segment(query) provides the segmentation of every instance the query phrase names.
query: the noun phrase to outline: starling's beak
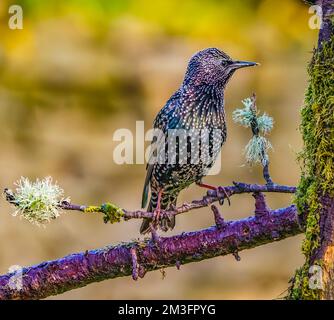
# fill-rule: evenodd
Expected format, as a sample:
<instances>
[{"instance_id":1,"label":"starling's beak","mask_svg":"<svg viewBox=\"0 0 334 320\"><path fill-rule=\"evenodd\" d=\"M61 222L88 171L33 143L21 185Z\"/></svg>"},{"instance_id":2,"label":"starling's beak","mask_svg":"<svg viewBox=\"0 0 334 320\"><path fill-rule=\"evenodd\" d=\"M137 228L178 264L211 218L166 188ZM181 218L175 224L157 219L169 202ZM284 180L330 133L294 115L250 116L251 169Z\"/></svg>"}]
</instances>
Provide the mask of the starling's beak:
<instances>
[{"instance_id":1,"label":"starling's beak","mask_svg":"<svg viewBox=\"0 0 334 320\"><path fill-rule=\"evenodd\" d=\"M234 69L238 69L241 68L254 66L259 65L259 63L246 61L233 61L232 66Z\"/></svg>"}]
</instances>

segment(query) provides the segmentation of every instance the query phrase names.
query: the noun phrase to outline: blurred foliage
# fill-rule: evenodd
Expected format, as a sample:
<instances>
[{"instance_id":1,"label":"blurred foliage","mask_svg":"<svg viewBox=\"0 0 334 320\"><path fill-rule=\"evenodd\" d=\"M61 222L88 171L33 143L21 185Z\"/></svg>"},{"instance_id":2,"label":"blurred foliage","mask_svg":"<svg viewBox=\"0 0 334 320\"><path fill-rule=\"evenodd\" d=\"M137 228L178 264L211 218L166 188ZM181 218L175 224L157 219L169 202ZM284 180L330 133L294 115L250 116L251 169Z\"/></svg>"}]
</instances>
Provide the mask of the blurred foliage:
<instances>
[{"instance_id":1,"label":"blurred foliage","mask_svg":"<svg viewBox=\"0 0 334 320\"><path fill-rule=\"evenodd\" d=\"M200 43L195 50L203 47L205 42L222 47L231 47L237 53L242 52L260 60L269 54L272 56L287 51L305 49L305 30L307 26L303 13L307 9L301 2L288 0L282 1L278 4L273 0L259 1L224 1L212 0L204 2L197 0L188 1L142 0L131 1L87 0L51 1L37 0L22 0L14 1L4 0L1 5L0 18L5 23L7 16L6 8L12 3L21 5L24 12L24 30L14 32L8 28L6 23L1 24L2 49L0 49L1 83L6 86L20 90L29 90L24 99L27 104L47 107L59 105L59 96L67 95L68 105L76 104L85 109L94 109L94 113L112 112L125 109L132 110L134 105L138 106L137 111L142 114L143 79L140 70L140 60L144 55L157 53L170 50L168 46L177 40L183 42L185 47L192 45L188 42ZM16 76L19 71L20 77Z\"/></svg>"}]
</instances>

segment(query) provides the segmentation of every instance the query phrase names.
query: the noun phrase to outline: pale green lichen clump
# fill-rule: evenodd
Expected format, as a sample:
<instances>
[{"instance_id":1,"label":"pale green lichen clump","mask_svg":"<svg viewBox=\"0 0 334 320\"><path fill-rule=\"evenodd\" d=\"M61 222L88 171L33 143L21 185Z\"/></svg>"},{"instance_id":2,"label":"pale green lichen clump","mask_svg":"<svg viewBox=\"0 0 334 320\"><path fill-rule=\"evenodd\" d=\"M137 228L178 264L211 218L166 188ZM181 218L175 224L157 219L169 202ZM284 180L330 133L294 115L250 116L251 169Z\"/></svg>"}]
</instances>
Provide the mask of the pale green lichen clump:
<instances>
[{"instance_id":1,"label":"pale green lichen clump","mask_svg":"<svg viewBox=\"0 0 334 320\"><path fill-rule=\"evenodd\" d=\"M107 222L113 223L120 222L121 220L124 216L124 211L119 207L111 203L106 203L99 206L90 206L86 207L84 211L85 213L102 212L104 215L103 219L105 223L109 223Z\"/></svg>"},{"instance_id":2,"label":"pale green lichen clump","mask_svg":"<svg viewBox=\"0 0 334 320\"><path fill-rule=\"evenodd\" d=\"M265 166L269 161L268 150L272 148L272 146L268 140L265 137L261 136L253 136L246 146L245 149L245 155L247 163L251 164L260 163Z\"/></svg>"},{"instance_id":3,"label":"pale green lichen clump","mask_svg":"<svg viewBox=\"0 0 334 320\"><path fill-rule=\"evenodd\" d=\"M15 216L19 216L34 224L39 225L47 223L51 220L55 219L60 215L59 208L59 203L63 201L64 191L56 184L54 184L51 177L47 177L41 180L37 179L35 182L31 182L28 178L23 177L15 183L16 187L15 198L16 211L12 214Z\"/></svg>"},{"instance_id":4,"label":"pale green lichen clump","mask_svg":"<svg viewBox=\"0 0 334 320\"><path fill-rule=\"evenodd\" d=\"M245 151L246 162L251 165L253 164L260 163L265 166L269 161L268 152L272 147L271 143L263 136L267 134L272 130L273 126L273 118L269 116L265 113L259 117L259 113L256 108L255 103L255 98L247 98L242 101L244 108L237 109L233 112L232 117L235 122L247 128L251 128L253 132L253 136L246 146Z\"/></svg>"}]
</instances>

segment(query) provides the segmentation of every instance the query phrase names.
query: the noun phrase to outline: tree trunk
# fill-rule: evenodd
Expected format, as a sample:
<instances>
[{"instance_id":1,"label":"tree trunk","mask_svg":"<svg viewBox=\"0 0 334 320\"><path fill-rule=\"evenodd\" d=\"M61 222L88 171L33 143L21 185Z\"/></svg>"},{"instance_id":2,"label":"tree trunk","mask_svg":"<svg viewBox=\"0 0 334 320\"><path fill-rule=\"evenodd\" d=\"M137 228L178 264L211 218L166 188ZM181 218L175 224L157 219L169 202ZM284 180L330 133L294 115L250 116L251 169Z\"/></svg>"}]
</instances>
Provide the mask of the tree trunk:
<instances>
[{"instance_id":1,"label":"tree trunk","mask_svg":"<svg viewBox=\"0 0 334 320\"><path fill-rule=\"evenodd\" d=\"M316 4L322 7L322 26L319 33L318 46L314 51L309 67L309 84L306 93L304 105L301 112L302 117L301 130L304 142L304 148L300 156L303 168L302 176L298 189L296 202L299 211L304 221L305 227L305 239L302 248L306 258L305 263L296 273L290 291L289 298L296 299L334 299L334 97L333 93L334 87L334 34L333 24L334 0L317 0Z\"/></svg>"}]
</instances>

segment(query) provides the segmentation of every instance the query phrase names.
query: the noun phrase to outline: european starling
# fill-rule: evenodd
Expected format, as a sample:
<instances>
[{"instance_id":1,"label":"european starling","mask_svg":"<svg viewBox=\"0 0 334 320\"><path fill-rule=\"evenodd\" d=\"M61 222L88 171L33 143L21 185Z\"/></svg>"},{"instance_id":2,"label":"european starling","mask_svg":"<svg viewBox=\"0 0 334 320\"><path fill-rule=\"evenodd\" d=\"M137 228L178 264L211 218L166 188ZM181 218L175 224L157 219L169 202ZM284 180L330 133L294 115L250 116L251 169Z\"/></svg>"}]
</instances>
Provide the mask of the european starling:
<instances>
[{"instance_id":1,"label":"european starling","mask_svg":"<svg viewBox=\"0 0 334 320\"><path fill-rule=\"evenodd\" d=\"M154 121L154 128L160 130L153 141L150 161L147 166L147 170L142 199L142 208L146 207L150 185L151 191L151 196L147 211L156 213L154 221L145 218L139 231L143 234L158 226L164 231L171 229L175 226L175 218L159 217L161 209L170 209L175 206L179 192L193 183L211 189L216 188L201 183L202 179L213 165L226 138L226 124L224 106L224 90L230 78L237 69L257 65L253 62L239 61L233 60L222 51L216 48L208 48L197 53L190 59L182 85L171 97L160 111ZM202 137L203 132L207 132L207 143L200 142L199 153L191 154L191 139L196 135ZM187 132L185 147L180 141L180 136L174 140L169 138L179 135L180 131ZM170 146L169 141L175 141L175 150ZM191 161L190 156L199 159L198 161ZM170 158L170 153L175 158L173 162Z\"/></svg>"}]
</instances>

